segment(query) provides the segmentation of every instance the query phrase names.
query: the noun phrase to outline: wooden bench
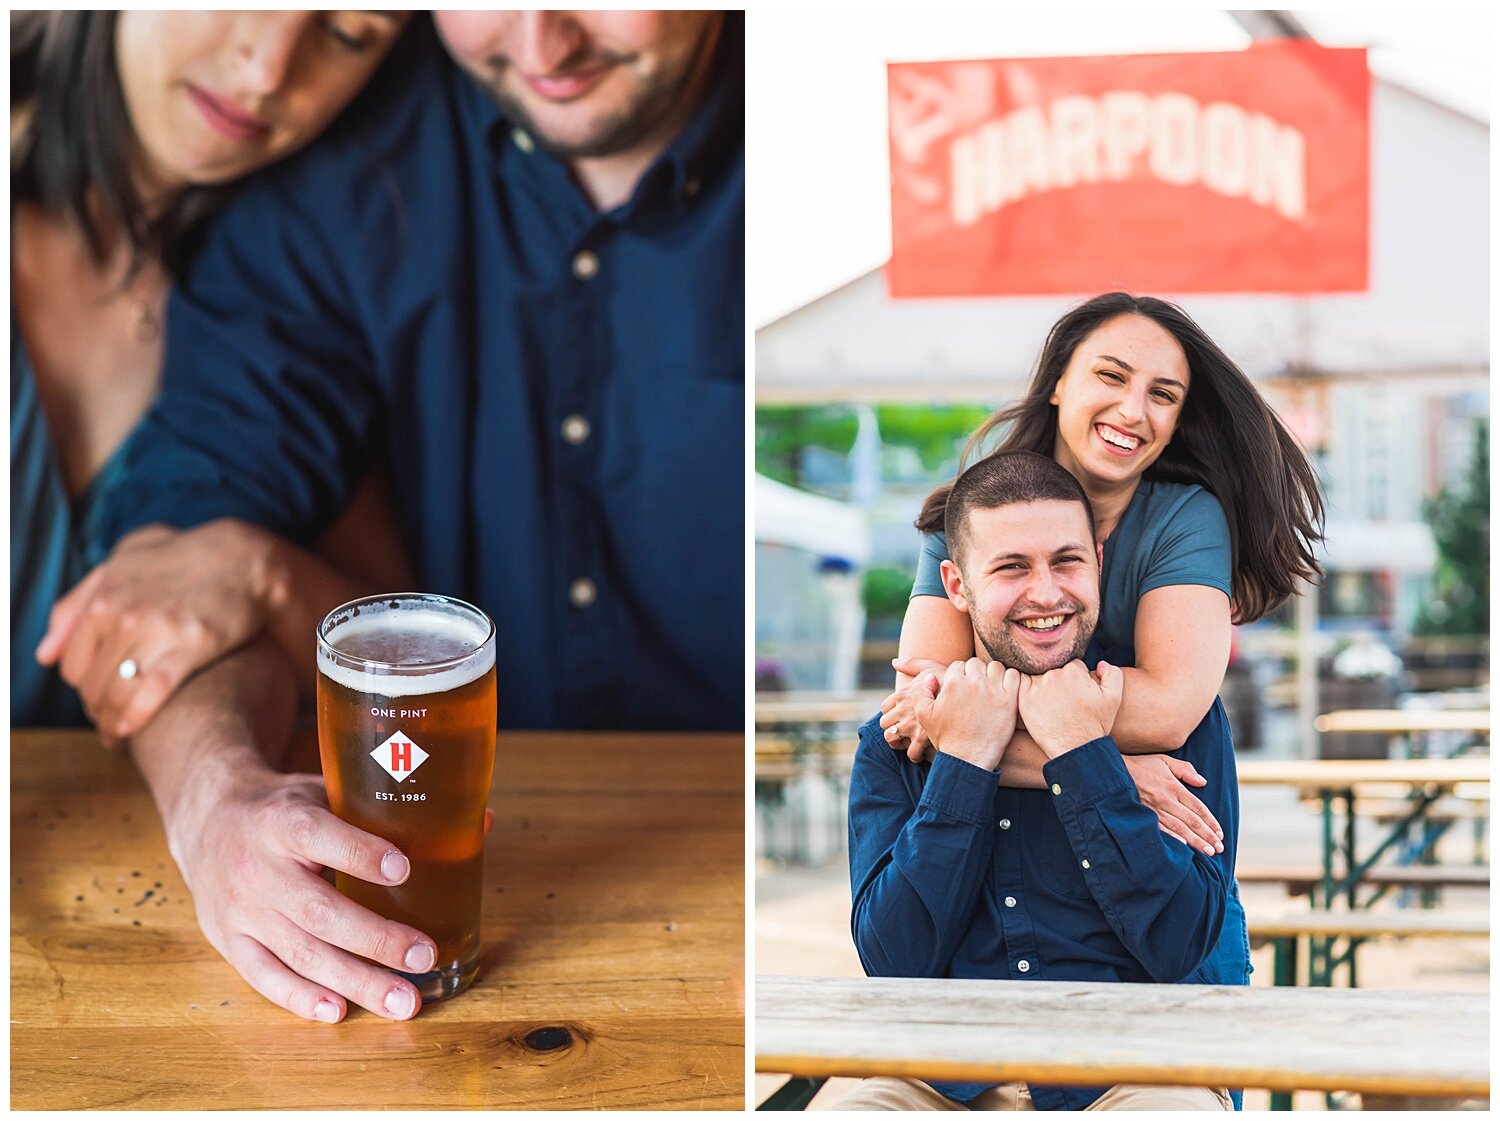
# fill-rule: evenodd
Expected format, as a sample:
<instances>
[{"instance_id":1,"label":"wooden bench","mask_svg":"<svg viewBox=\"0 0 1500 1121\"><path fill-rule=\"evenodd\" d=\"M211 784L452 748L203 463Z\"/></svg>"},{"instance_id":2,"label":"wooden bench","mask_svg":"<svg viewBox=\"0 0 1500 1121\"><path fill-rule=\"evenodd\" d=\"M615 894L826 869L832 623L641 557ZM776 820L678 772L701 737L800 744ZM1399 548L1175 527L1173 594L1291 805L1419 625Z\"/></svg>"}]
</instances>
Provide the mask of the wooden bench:
<instances>
[{"instance_id":1,"label":"wooden bench","mask_svg":"<svg viewBox=\"0 0 1500 1121\"><path fill-rule=\"evenodd\" d=\"M1331 984L1333 971L1338 965L1347 963L1351 988L1356 983L1355 950L1364 941L1377 938L1432 938L1487 937L1490 929L1488 912L1462 912L1419 910L1344 911L1308 910L1271 915L1247 914L1248 933L1253 946L1270 941L1274 946L1273 982L1277 987L1297 984L1298 945L1302 938L1327 940L1348 939L1346 951L1336 956L1330 947L1327 953L1309 956L1308 986L1325 987Z\"/></svg>"},{"instance_id":2,"label":"wooden bench","mask_svg":"<svg viewBox=\"0 0 1500 1121\"><path fill-rule=\"evenodd\" d=\"M1429 888L1452 887L1489 887L1489 865L1413 865L1382 865L1367 870L1361 878L1360 883L1376 887L1414 887ZM1236 879L1242 884L1281 884L1294 896L1305 895L1323 886L1323 873L1316 868L1266 867L1240 867L1236 868Z\"/></svg>"},{"instance_id":3,"label":"wooden bench","mask_svg":"<svg viewBox=\"0 0 1500 1121\"><path fill-rule=\"evenodd\" d=\"M755 986L756 1070L810 1078L886 1076L956 1081L1045 1083L1104 1087L1124 1083L1328 1090L1464 1098L1488 1095L1488 994L1060 982L788 977L757 977ZM798 1108L787 1094L761 1108Z\"/></svg>"}]
</instances>

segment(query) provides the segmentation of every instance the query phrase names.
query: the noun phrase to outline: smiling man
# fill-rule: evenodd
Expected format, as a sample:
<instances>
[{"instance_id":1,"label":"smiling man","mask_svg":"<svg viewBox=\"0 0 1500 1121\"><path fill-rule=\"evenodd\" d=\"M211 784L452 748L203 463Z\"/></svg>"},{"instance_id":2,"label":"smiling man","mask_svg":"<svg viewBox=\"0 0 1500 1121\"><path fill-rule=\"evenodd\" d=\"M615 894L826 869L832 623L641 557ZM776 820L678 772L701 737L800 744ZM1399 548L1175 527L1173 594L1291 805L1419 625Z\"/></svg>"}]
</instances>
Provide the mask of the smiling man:
<instances>
[{"instance_id":1,"label":"smiling man","mask_svg":"<svg viewBox=\"0 0 1500 1121\"><path fill-rule=\"evenodd\" d=\"M970 620L979 656L917 679L918 713L937 750L932 762L917 764L887 746L877 717L863 725L851 781L849 823L854 939L868 975L1163 983L1187 980L1214 948L1223 925L1234 860L1236 807L1228 723L1218 703L1176 754L1211 779L1203 797L1225 829L1223 854L1209 855L1163 833L1155 813L1142 805L1110 732L1122 691L1122 674L1089 646L1099 611L1099 555L1088 501L1074 477L1047 457L1021 452L992 455L961 474L947 503L946 532L952 559L942 567L948 597ZM1227 1089L1119 1086L1106 1090L1038 1085L930 1084L908 1079L866 1079L836 1109L1232 1109ZM1019 721L1047 755L1045 790L1004 787L996 782Z\"/></svg>"}]
</instances>

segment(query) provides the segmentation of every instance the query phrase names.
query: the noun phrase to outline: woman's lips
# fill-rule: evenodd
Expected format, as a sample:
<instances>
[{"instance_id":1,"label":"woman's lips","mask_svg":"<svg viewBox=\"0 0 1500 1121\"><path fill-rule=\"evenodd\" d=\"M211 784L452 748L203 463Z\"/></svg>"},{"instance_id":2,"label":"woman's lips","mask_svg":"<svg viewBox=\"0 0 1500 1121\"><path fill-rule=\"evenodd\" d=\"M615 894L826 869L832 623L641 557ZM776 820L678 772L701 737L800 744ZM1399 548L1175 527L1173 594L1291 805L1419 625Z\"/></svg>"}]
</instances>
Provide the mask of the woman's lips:
<instances>
[{"instance_id":1,"label":"woman's lips","mask_svg":"<svg viewBox=\"0 0 1500 1121\"><path fill-rule=\"evenodd\" d=\"M561 102L576 99L589 92L609 74L609 66L600 66L589 70L559 75L534 76L522 74L526 85L539 95L549 100Z\"/></svg>"},{"instance_id":2,"label":"woman's lips","mask_svg":"<svg viewBox=\"0 0 1500 1121\"><path fill-rule=\"evenodd\" d=\"M192 100L210 127L223 136L238 141L245 141L260 138L269 132L269 125L261 119L239 109L227 101L193 85L188 85L188 91Z\"/></svg>"},{"instance_id":3,"label":"woman's lips","mask_svg":"<svg viewBox=\"0 0 1500 1121\"><path fill-rule=\"evenodd\" d=\"M1095 432L1100 442L1110 453L1125 458L1132 456L1137 453L1144 442L1141 438L1102 423L1095 425ZM1134 442L1134 446L1128 449L1111 442L1104 434L1106 430L1117 437Z\"/></svg>"}]
</instances>

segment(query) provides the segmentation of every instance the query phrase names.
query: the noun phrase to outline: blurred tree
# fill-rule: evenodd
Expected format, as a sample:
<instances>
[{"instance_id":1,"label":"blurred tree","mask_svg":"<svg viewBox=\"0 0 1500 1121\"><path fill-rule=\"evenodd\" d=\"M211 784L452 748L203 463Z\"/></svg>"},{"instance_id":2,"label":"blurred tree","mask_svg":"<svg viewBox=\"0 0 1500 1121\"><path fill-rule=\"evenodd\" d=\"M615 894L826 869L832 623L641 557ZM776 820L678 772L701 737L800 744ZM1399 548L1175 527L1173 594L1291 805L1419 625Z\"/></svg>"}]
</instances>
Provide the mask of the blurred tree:
<instances>
[{"instance_id":1,"label":"blurred tree","mask_svg":"<svg viewBox=\"0 0 1500 1121\"><path fill-rule=\"evenodd\" d=\"M820 447L846 456L853 444L857 430L857 422L853 409L840 405L812 406L777 406L756 407L755 431L757 472L775 480L793 486L799 485L799 459L804 448Z\"/></svg>"},{"instance_id":2,"label":"blurred tree","mask_svg":"<svg viewBox=\"0 0 1500 1121\"><path fill-rule=\"evenodd\" d=\"M991 410L978 405L926 406L896 405L880 405L876 410L882 441L887 445L912 447L916 449L925 468L935 472L959 454L969 437L988 416Z\"/></svg>"},{"instance_id":3,"label":"blurred tree","mask_svg":"<svg viewBox=\"0 0 1500 1121\"><path fill-rule=\"evenodd\" d=\"M848 455L858 430L854 408L844 405L794 406L768 405L756 407L756 471L788 485L802 485L798 470L804 448L825 448L839 455ZM937 473L956 458L969 436L989 414L989 409L980 405L878 405L876 411L882 445L890 446L914 447L927 471Z\"/></svg>"},{"instance_id":4,"label":"blurred tree","mask_svg":"<svg viewBox=\"0 0 1500 1121\"><path fill-rule=\"evenodd\" d=\"M1433 533L1438 552L1433 600L1424 606L1415 628L1420 635L1489 635L1489 474L1488 419L1477 419L1472 459L1459 485L1444 488L1437 497L1425 504L1424 515Z\"/></svg>"},{"instance_id":5,"label":"blurred tree","mask_svg":"<svg viewBox=\"0 0 1500 1121\"><path fill-rule=\"evenodd\" d=\"M882 622L899 622L903 619L915 576L914 569L891 566L877 566L865 569L863 585L863 602L867 618L867 625Z\"/></svg>"}]
</instances>

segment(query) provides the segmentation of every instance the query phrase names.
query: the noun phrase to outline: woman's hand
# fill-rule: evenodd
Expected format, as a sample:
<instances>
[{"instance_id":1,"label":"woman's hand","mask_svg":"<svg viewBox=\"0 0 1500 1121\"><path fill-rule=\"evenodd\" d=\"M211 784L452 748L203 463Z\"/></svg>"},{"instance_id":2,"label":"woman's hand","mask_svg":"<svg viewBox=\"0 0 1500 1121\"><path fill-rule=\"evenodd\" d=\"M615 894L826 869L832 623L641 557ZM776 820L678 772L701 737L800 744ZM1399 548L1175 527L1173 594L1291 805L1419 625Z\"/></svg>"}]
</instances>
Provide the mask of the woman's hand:
<instances>
[{"instance_id":1,"label":"woman's hand","mask_svg":"<svg viewBox=\"0 0 1500 1121\"><path fill-rule=\"evenodd\" d=\"M899 686L882 701L880 726L884 729L886 742L895 750L905 751L912 763L920 763L932 759L933 751L927 734L918 719L911 691L914 682L908 682ZM931 659L910 657L893 659L892 663L899 673L915 679L927 671L940 676L947 668L947 663Z\"/></svg>"},{"instance_id":2,"label":"woman's hand","mask_svg":"<svg viewBox=\"0 0 1500 1121\"><path fill-rule=\"evenodd\" d=\"M260 633L282 593L282 582L273 571L274 541L268 532L239 521L221 520L185 532L158 525L144 527L121 541L112 556L56 603L36 655L41 664L57 664L64 679L78 691L88 713L106 738L133 736L190 675Z\"/></svg>"},{"instance_id":3,"label":"woman's hand","mask_svg":"<svg viewBox=\"0 0 1500 1121\"><path fill-rule=\"evenodd\" d=\"M1126 755L1121 756L1137 787L1141 802L1158 815L1160 829L1210 856L1223 851L1223 829L1204 804L1188 790L1187 785L1202 787L1208 783L1188 762L1165 755Z\"/></svg>"}]
</instances>

